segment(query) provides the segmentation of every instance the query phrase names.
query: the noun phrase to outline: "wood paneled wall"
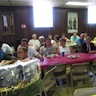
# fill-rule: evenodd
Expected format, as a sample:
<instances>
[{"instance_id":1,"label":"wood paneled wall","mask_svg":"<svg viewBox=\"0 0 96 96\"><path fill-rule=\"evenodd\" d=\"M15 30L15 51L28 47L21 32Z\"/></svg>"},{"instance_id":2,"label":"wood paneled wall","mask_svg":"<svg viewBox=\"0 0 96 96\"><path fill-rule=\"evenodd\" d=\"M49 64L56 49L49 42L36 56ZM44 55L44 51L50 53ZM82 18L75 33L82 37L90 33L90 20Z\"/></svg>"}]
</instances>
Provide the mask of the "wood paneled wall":
<instances>
[{"instance_id":1,"label":"wood paneled wall","mask_svg":"<svg viewBox=\"0 0 96 96\"><path fill-rule=\"evenodd\" d=\"M14 15L15 31L15 35L6 36L2 36L2 31L0 28L0 40L4 40L3 41L10 44L11 45L13 45L14 44L17 37L21 38L25 38L23 37L30 39L32 34L35 33L39 36L41 35L45 35L43 36L47 37L47 34L51 33L51 34L55 35L53 34L58 34L60 35L61 33L65 33L67 37L69 37L73 34L68 33L67 30L67 12L78 12L78 35L79 35L83 32L87 32L89 35L90 36L93 38L96 36L96 23L95 25L91 25L87 24L87 9L80 9L64 8L54 8L53 11L53 19L54 23L53 21L54 27L52 28L34 28L33 23L33 8L31 7L9 7L5 6L7 7L0 7L0 14L2 14L2 12L8 13L6 12L12 12ZM26 28L21 28L22 23L23 24L26 24Z\"/></svg>"}]
</instances>

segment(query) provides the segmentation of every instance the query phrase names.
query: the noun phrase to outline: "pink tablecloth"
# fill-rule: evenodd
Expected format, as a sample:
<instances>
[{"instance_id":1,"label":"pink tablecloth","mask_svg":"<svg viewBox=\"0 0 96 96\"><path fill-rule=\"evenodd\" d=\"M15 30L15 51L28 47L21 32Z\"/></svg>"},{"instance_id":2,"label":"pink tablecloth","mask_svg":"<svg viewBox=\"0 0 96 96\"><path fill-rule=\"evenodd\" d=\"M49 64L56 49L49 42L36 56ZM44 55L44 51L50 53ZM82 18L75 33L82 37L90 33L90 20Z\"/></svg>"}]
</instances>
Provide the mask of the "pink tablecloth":
<instances>
[{"instance_id":1,"label":"pink tablecloth","mask_svg":"<svg viewBox=\"0 0 96 96\"><path fill-rule=\"evenodd\" d=\"M80 53L75 53L79 55L79 58L73 59L71 59L67 57L68 55L63 56L65 57L59 56L52 58L45 57L44 60L45 61L39 61L40 64L42 69L46 69L48 66L61 64L65 63L69 65L76 63L90 62L91 62L96 59L96 54Z\"/></svg>"}]
</instances>

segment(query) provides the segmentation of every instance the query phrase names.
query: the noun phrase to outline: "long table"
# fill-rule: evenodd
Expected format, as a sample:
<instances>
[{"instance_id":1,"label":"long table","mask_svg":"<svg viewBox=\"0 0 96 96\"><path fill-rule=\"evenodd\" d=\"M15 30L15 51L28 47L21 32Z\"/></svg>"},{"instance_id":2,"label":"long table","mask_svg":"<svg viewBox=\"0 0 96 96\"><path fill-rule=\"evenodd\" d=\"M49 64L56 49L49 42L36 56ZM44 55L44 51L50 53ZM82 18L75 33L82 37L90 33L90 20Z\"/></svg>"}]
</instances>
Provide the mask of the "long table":
<instances>
[{"instance_id":1,"label":"long table","mask_svg":"<svg viewBox=\"0 0 96 96\"><path fill-rule=\"evenodd\" d=\"M65 57L60 56L60 55L53 58L44 57L44 61L38 61L40 64L42 69L45 69L49 67L49 66L61 64L65 63L69 65L71 65L75 63L80 63L89 62L93 62L96 58L96 54L82 53L75 53L80 56L78 57L80 58L71 59L73 58L68 58L68 55L63 56Z\"/></svg>"}]
</instances>

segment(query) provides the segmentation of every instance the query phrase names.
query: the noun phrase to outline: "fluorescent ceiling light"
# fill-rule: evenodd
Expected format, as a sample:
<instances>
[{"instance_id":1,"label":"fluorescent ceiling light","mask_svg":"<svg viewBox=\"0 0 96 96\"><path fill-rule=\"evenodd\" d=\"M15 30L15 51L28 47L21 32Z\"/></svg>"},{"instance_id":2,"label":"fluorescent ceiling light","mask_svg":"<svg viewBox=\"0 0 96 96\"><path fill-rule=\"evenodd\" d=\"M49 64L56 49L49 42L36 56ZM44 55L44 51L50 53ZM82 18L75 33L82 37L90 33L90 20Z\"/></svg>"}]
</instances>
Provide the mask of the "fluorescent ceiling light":
<instances>
[{"instance_id":1,"label":"fluorescent ceiling light","mask_svg":"<svg viewBox=\"0 0 96 96\"><path fill-rule=\"evenodd\" d=\"M64 5L68 5L77 6L88 6L89 4L90 3L78 2L70 1L68 2Z\"/></svg>"}]
</instances>

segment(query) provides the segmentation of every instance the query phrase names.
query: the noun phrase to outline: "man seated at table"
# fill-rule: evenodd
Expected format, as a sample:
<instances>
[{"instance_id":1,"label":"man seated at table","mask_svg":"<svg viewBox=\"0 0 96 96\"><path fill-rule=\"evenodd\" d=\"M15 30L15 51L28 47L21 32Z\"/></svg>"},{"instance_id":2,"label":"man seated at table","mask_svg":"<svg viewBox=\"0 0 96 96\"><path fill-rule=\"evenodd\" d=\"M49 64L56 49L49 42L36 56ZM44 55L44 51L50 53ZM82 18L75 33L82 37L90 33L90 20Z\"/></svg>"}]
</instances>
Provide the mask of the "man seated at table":
<instances>
[{"instance_id":1,"label":"man seated at table","mask_svg":"<svg viewBox=\"0 0 96 96\"><path fill-rule=\"evenodd\" d=\"M18 48L18 51L20 47L24 47L28 48L28 57L33 58L31 59L36 58L40 58L38 59L43 60L43 58L33 47L29 46L28 45L28 39L24 38L21 40L21 44Z\"/></svg>"},{"instance_id":2,"label":"man seated at table","mask_svg":"<svg viewBox=\"0 0 96 96\"><path fill-rule=\"evenodd\" d=\"M71 41L75 42L80 38L75 31L72 36L70 38Z\"/></svg>"},{"instance_id":3,"label":"man seated at table","mask_svg":"<svg viewBox=\"0 0 96 96\"><path fill-rule=\"evenodd\" d=\"M85 43L84 36L85 38L85 34L83 32L80 36L80 37L76 42L77 46L80 46Z\"/></svg>"},{"instance_id":4,"label":"man seated at table","mask_svg":"<svg viewBox=\"0 0 96 96\"><path fill-rule=\"evenodd\" d=\"M96 53L96 48L92 42L91 44L91 37L87 37L86 40L86 42L82 44L82 52L87 53Z\"/></svg>"}]
</instances>

